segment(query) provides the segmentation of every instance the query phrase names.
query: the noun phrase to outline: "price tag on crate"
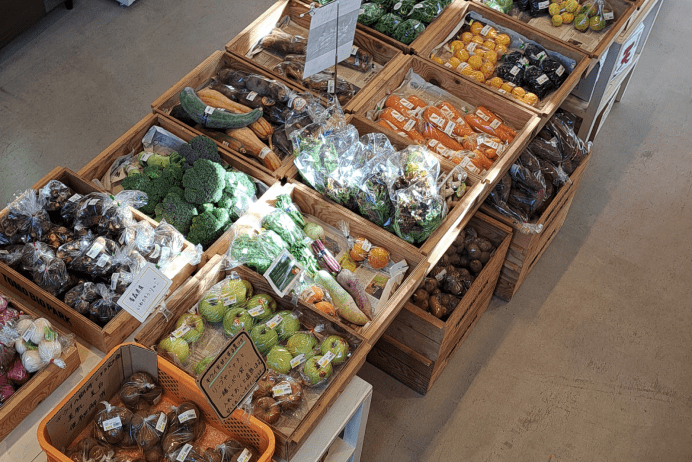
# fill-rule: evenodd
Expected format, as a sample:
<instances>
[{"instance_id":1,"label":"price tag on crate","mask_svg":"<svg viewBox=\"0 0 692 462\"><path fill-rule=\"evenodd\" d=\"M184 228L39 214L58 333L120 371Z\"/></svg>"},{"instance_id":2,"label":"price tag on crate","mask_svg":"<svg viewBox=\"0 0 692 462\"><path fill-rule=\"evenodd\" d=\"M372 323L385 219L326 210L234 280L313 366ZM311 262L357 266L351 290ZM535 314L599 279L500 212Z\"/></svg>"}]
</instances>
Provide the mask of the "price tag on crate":
<instances>
[{"instance_id":1,"label":"price tag on crate","mask_svg":"<svg viewBox=\"0 0 692 462\"><path fill-rule=\"evenodd\" d=\"M133 281L128 287L117 303L140 322L144 322L148 316L161 301L173 282L151 263L147 263L141 271L135 277Z\"/></svg>"},{"instance_id":2,"label":"price tag on crate","mask_svg":"<svg viewBox=\"0 0 692 462\"><path fill-rule=\"evenodd\" d=\"M244 329L234 337L229 342L221 353L211 362L207 368L196 380L197 385L205 396L220 420L224 421L229 418L238 405L242 402L244 398L253 388L255 384L267 371L267 367L261 355Z\"/></svg>"}]
</instances>

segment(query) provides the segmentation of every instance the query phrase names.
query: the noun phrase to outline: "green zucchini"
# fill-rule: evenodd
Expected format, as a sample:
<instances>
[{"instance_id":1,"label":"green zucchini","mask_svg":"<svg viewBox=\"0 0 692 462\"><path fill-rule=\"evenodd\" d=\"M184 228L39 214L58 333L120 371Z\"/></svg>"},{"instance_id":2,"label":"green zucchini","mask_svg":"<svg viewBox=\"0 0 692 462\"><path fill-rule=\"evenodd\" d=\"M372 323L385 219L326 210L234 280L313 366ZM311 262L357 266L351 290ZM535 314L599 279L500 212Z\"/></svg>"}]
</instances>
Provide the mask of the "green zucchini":
<instances>
[{"instance_id":1,"label":"green zucchini","mask_svg":"<svg viewBox=\"0 0 692 462\"><path fill-rule=\"evenodd\" d=\"M247 113L239 114L228 112L208 106L200 99L191 87L185 87L180 94L180 100L181 106L190 117L196 122L207 128L220 129L234 129L246 127L258 120L262 116L263 112L261 108L255 109Z\"/></svg>"}]
</instances>

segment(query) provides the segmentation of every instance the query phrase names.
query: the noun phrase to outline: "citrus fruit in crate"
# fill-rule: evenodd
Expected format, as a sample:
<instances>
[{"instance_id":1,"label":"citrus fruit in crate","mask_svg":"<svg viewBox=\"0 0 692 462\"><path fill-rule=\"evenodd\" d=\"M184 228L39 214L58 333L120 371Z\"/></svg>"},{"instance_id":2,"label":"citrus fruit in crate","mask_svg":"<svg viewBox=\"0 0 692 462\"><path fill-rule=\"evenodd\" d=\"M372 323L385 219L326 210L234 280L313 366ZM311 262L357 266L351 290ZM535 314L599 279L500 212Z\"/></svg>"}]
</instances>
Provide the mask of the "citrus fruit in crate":
<instances>
[{"instance_id":1,"label":"citrus fruit in crate","mask_svg":"<svg viewBox=\"0 0 692 462\"><path fill-rule=\"evenodd\" d=\"M301 298L307 303L315 303L320 301L324 299L324 292L320 287L316 286L311 286L304 291L301 295Z\"/></svg>"},{"instance_id":2,"label":"citrus fruit in crate","mask_svg":"<svg viewBox=\"0 0 692 462\"><path fill-rule=\"evenodd\" d=\"M332 317L336 317L336 312L334 307L331 303L324 301L320 301L322 302L315 303L314 306L320 311Z\"/></svg>"},{"instance_id":3,"label":"citrus fruit in crate","mask_svg":"<svg viewBox=\"0 0 692 462\"><path fill-rule=\"evenodd\" d=\"M455 40L450 43L450 49L452 53L456 53L457 51L465 48L465 43L459 40Z\"/></svg>"},{"instance_id":4,"label":"citrus fruit in crate","mask_svg":"<svg viewBox=\"0 0 692 462\"><path fill-rule=\"evenodd\" d=\"M385 267L389 262L390 256L389 252L385 249L381 247L373 247L370 251L368 255L368 262L372 268L376 269L380 269Z\"/></svg>"},{"instance_id":5,"label":"citrus fruit in crate","mask_svg":"<svg viewBox=\"0 0 692 462\"><path fill-rule=\"evenodd\" d=\"M461 41L465 44L466 44L470 43L473 37L473 34L470 32L463 32L461 36Z\"/></svg>"},{"instance_id":6,"label":"citrus fruit in crate","mask_svg":"<svg viewBox=\"0 0 692 462\"><path fill-rule=\"evenodd\" d=\"M475 71L473 71L470 76L474 79L480 83L485 83L485 79L486 81L484 74L479 70Z\"/></svg>"},{"instance_id":7,"label":"citrus fruit in crate","mask_svg":"<svg viewBox=\"0 0 692 462\"><path fill-rule=\"evenodd\" d=\"M554 27L558 27L562 25L563 24L563 20L561 15L557 14L553 16L551 22Z\"/></svg>"},{"instance_id":8,"label":"citrus fruit in crate","mask_svg":"<svg viewBox=\"0 0 692 462\"><path fill-rule=\"evenodd\" d=\"M467 66L462 67L460 73L462 74L460 75L470 76L475 72L477 72L469 65L465 65Z\"/></svg>"},{"instance_id":9,"label":"citrus fruit in crate","mask_svg":"<svg viewBox=\"0 0 692 462\"><path fill-rule=\"evenodd\" d=\"M511 93L516 86L516 85L513 84L509 82L505 82L501 85L500 89L508 93Z\"/></svg>"},{"instance_id":10,"label":"citrus fruit in crate","mask_svg":"<svg viewBox=\"0 0 692 462\"><path fill-rule=\"evenodd\" d=\"M445 60L440 57L433 55L431 55L431 59L436 62L443 65L445 64Z\"/></svg>"},{"instance_id":11,"label":"citrus fruit in crate","mask_svg":"<svg viewBox=\"0 0 692 462\"><path fill-rule=\"evenodd\" d=\"M578 10L579 6L579 4L577 0L567 0L564 7L565 11L569 13L574 13Z\"/></svg>"},{"instance_id":12,"label":"citrus fruit in crate","mask_svg":"<svg viewBox=\"0 0 692 462\"><path fill-rule=\"evenodd\" d=\"M491 78L494 72L495 68L495 67L491 62L487 61L485 61L479 70L480 70L483 74L486 80L487 79Z\"/></svg>"},{"instance_id":13,"label":"citrus fruit in crate","mask_svg":"<svg viewBox=\"0 0 692 462\"><path fill-rule=\"evenodd\" d=\"M470 56L469 53L466 49L462 49L455 52L454 56L461 62L467 62Z\"/></svg>"},{"instance_id":14,"label":"citrus fruit in crate","mask_svg":"<svg viewBox=\"0 0 692 462\"><path fill-rule=\"evenodd\" d=\"M515 87L511 92L512 96L513 96L518 99L522 99L525 95L526 94L525 90L521 87Z\"/></svg>"},{"instance_id":15,"label":"citrus fruit in crate","mask_svg":"<svg viewBox=\"0 0 692 462\"><path fill-rule=\"evenodd\" d=\"M480 35L480 33L484 26L481 22L475 21L470 25L470 30L472 34L476 35Z\"/></svg>"},{"instance_id":16,"label":"citrus fruit in crate","mask_svg":"<svg viewBox=\"0 0 692 462\"><path fill-rule=\"evenodd\" d=\"M498 34L495 39L494 39L497 45L503 45L506 47L510 45L511 40L509 36L509 35L502 33L504 34Z\"/></svg>"},{"instance_id":17,"label":"citrus fruit in crate","mask_svg":"<svg viewBox=\"0 0 692 462\"><path fill-rule=\"evenodd\" d=\"M487 81L487 84L498 89L502 86L504 82L503 81L500 77L493 77Z\"/></svg>"},{"instance_id":18,"label":"citrus fruit in crate","mask_svg":"<svg viewBox=\"0 0 692 462\"><path fill-rule=\"evenodd\" d=\"M456 68L463 62L456 57L452 57L448 62L452 67L452 68Z\"/></svg>"},{"instance_id":19,"label":"citrus fruit in crate","mask_svg":"<svg viewBox=\"0 0 692 462\"><path fill-rule=\"evenodd\" d=\"M357 238L350 252L350 255L353 260L357 262L363 261L367 256L368 252L371 248L371 244L364 238Z\"/></svg>"},{"instance_id":20,"label":"citrus fruit in crate","mask_svg":"<svg viewBox=\"0 0 692 462\"><path fill-rule=\"evenodd\" d=\"M522 99L524 103L529 105L534 106L538 103L539 100L536 94L529 92L527 93L526 93Z\"/></svg>"},{"instance_id":21,"label":"citrus fruit in crate","mask_svg":"<svg viewBox=\"0 0 692 462\"><path fill-rule=\"evenodd\" d=\"M498 44L495 50L495 51L497 54L498 58L500 58L504 56L504 54L506 54L508 50L508 48L506 45Z\"/></svg>"},{"instance_id":22,"label":"citrus fruit in crate","mask_svg":"<svg viewBox=\"0 0 692 462\"><path fill-rule=\"evenodd\" d=\"M589 26L589 19L587 15L582 13L581 13L575 17L574 21L574 25L577 30L581 31L585 31Z\"/></svg>"},{"instance_id":23,"label":"citrus fruit in crate","mask_svg":"<svg viewBox=\"0 0 692 462\"><path fill-rule=\"evenodd\" d=\"M556 3L551 3L548 10L550 16L560 15L560 5Z\"/></svg>"},{"instance_id":24,"label":"citrus fruit in crate","mask_svg":"<svg viewBox=\"0 0 692 462\"><path fill-rule=\"evenodd\" d=\"M468 61L467 61L470 67L471 67L475 70L479 70L481 67L483 63L483 59L478 55L474 55L469 57Z\"/></svg>"},{"instance_id":25,"label":"citrus fruit in crate","mask_svg":"<svg viewBox=\"0 0 692 462\"><path fill-rule=\"evenodd\" d=\"M485 56L485 60L489 61L495 65L496 64L498 59L497 52L493 50L490 50L486 52Z\"/></svg>"},{"instance_id":26,"label":"citrus fruit in crate","mask_svg":"<svg viewBox=\"0 0 692 462\"><path fill-rule=\"evenodd\" d=\"M496 43L492 40L485 40L482 45L484 47L488 49L489 50L494 50L496 47Z\"/></svg>"},{"instance_id":27,"label":"citrus fruit in crate","mask_svg":"<svg viewBox=\"0 0 692 462\"><path fill-rule=\"evenodd\" d=\"M574 14L572 13L565 12L560 16L562 16L562 20L563 24L569 24L573 22L574 20Z\"/></svg>"},{"instance_id":28,"label":"citrus fruit in crate","mask_svg":"<svg viewBox=\"0 0 692 462\"><path fill-rule=\"evenodd\" d=\"M582 6L582 7L580 11L580 14L585 14L590 18L596 16L598 13L598 7L596 3L587 3Z\"/></svg>"},{"instance_id":29,"label":"citrus fruit in crate","mask_svg":"<svg viewBox=\"0 0 692 462\"><path fill-rule=\"evenodd\" d=\"M475 43L479 45L482 45L484 41L485 41L483 37L479 35L474 35L471 41L471 43Z\"/></svg>"},{"instance_id":30,"label":"citrus fruit in crate","mask_svg":"<svg viewBox=\"0 0 692 462\"><path fill-rule=\"evenodd\" d=\"M592 30L596 31L600 31L604 29L606 25L606 22L603 16L597 15L592 17L591 18L589 22L589 26Z\"/></svg>"}]
</instances>

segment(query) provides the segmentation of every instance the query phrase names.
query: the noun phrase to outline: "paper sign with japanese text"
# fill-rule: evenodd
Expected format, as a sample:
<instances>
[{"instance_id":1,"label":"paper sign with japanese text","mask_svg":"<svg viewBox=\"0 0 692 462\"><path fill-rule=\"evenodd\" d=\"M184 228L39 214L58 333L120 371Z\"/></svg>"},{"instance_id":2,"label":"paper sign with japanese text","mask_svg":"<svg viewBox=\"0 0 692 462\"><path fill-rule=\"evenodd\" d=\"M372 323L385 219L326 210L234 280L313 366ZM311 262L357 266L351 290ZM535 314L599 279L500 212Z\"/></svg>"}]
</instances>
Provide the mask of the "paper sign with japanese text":
<instances>
[{"instance_id":1,"label":"paper sign with japanese text","mask_svg":"<svg viewBox=\"0 0 692 462\"><path fill-rule=\"evenodd\" d=\"M173 282L151 263L147 263L141 271L135 277L133 281L128 287L123 295L119 298L117 303L140 322L144 322L148 316L153 310L162 300Z\"/></svg>"}]
</instances>

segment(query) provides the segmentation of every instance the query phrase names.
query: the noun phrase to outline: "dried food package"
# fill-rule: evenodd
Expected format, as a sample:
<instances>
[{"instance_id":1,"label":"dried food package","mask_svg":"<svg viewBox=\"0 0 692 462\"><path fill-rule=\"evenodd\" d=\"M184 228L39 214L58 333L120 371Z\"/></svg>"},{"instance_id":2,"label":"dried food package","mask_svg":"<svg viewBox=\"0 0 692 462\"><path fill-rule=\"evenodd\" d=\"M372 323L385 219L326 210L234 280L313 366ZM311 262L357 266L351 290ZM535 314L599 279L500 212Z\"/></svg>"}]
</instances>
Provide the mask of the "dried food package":
<instances>
[{"instance_id":1,"label":"dried food package","mask_svg":"<svg viewBox=\"0 0 692 462\"><path fill-rule=\"evenodd\" d=\"M301 36L288 34L279 28L274 28L271 33L260 40L259 45L263 48L283 54L305 54L307 46L307 39Z\"/></svg>"},{"instance_id":2,"label":"dried food package","mask_svg":"<svg viewBox=\"0 0 692 462\"><path fill-rule=\"evenodd\" d=\"M167 415L168 423L168 429L162 441L162 449L165 454L169 454L178 450L186 444L193 442L202 436L206 427L198 407L194 403L188 402L183 402L178 406L173 408Z\"/></svg>"},{"instance_id":3,"label":"dried food package","mask_svg":"<svg viewBox=\"0 0 692 462\"><path fill-rule=\"evenodd\" d=\"M250 73L242 71L229 68L221 68L217 74L218 80L224 84L232 86L236 88L245 88L245 84L246 80Z\"/></svg>"},{"instance_id":4,"label":"dried food package","mask_svg":"<svg viewBox=\"0 0 692 462\"><path fill-rule=\"evenodd\" d=\"M532 17L536 17L548 14L548 10L550 5L550 0L529 0L529 10L528 8L529 13Z\"/></svg>"},{"instance_id":5,"label":"dried food package","mask_svg":"<svg viewBox=\"0 0 692 462\"><path fill-rule=\"evenodd\" d=\"M43 242L31 242L23 245L21 260L21 268L25 271L33 271L37 265L40 265L42 261L57 257L52 248L47 244Z\"/></svg>"},{"instance_id":6,"label":"dried food package","mask_svg":"<svg viewBox=\"0 0 692 462\"><path fill-rule=\"evenodd\" d=\"M106 401L103 401L98 404L96 414L94 420L93 435L96 440L109 445L122 445L126 431L128 434L133 415L131 411L123 407L114 406Z\"/></svg>"},{"instance_id":7,"label":"dried food package","mask_svg":"<svg viewBox=\"0 0 692 462\"><path fill-rule=\"evenodd\" d=\"M524 88L537 95L541 99L542 99L555 89L553 82L538 66L531 65L526 67L524 70L523 81Z\"/></svg>"},{"instance_id":8,"label":"dried food package","mask_svg":"<svg viewBox=\"0 0 692 462\"><path fill-rule=\"evenodd\" d=\"M529 59L525 58L523 51L515 50L506 54L503 58L503 63L508 63L513 65L518 64L522 67L528 64L528 60Z\"/></svg>"},{"instance_id":9,"label":"dried food package","mask_svg":"<svg viewBox=\"0 0 692 462\"><path fill-rule=\"evenodd\" d=\"M85 253L94 240L94 236L90 231L88 233L62 245L55 252L56 257L62 259L70 268L73 261Z\"/></svg>"},{"instance_id":10,"label":"dried food package","mask_svg":"<svg viewBox=\"0 0 692 462\"><path fill-rule=\"evenodd\" d=\"M508 204L516 209L520 209L530 217L542 206L546 199L546 191L542 190L534 192L529 192L519 189L515 189L511 192Z\"/></svg>"},{"instance_id":11,"label":"dried food package","mask_svg":"<svg viewBox=\"0 0 692 462\"><path fill-rule=\"evenodd\" d=\"M563 162L569 158L567 154L561 148L559 141L556 137L551 136L547 139L537 135L528 145L528 149L530 149L531 153L540 158L559 164ZM549 132L548 135L552 135Z\"/></svg>"},{"instance_id":12,"label":"dried food package","mask_svg":"<svg viewBox=\"0 0 692 462\"><path fill-rule=\"evenodd\" d=\"M8 206L8 212L3 221L3 234L13 239L14 243L41 240L46 233L50 230L51 224L50 218L45 208L45 200L40 199L36 191L32 189L28 189L15 199Z\"/></svg>"},{"instance_id":13,"label":"dried food package","mask_svg":"<svg viewBox=\"0 0 692 462\"><path fill-rule=\"evenodd\" d=\"M65 294L64 301L67 305L74 309L82 315L88 315L90 306L99 296L96 286L93 282L84 282L86 283L79 284L71 289Z\"/></svg>"},{"instance_id":14,"label":"dried food package","mask_svg":"<svg viewBox=\"0 0 692 462\"><path fill-rule=\"evenodd\" d=\"M44 290L54 295L59 294L69 282L69 277L66 266L61 259L42 256L32 270L32 278L35 283Z\"/></svg>"},{"instance_id":15,"label":"dried food package","mask_svg":"<svg viewBox=\"0 0 692 462\"><path fill-rule=\"evenodd\" d=\"M527 168L515 162L510 168L509 173L513 181L522 186L526 189L532 191L540 191L546 189L545 179L540 171L533 173Z\"/></svg>"},{"instance_id":16,"label":"dried food package","mask_svg":"<svg viewBox=\"0 0 692 462\"><path fill-rule=\"evenodd\" d=\"M125 190L114 196L101 193L90 193L80 200L80 204L75 217L75 230L86 229L91 229L99 235L109 235L117 237L127 228L135 224L130 207L139 208L146 204L147 198L144 192L133 190Z\"/></svg>"},{"instance_id":17,"label":"dried food package","mask_svg":"<svg viewBox=\"0 0 692 462\"><path fill-rule=\"evenodd\" d=\"M71 196L68 199L63 205L60 210L60 216L63 223L67 226L72 226L74 222L78 210L82 200L84 196L78 193L76 193Z\"/></svg>"},{"instance_id":18,"label":"dried food package","mask_svg":"<svg viewBox=\"0 0 692 462\"><path fill-rule=\"evenodd\" d=\"M68 186L57 180L50 180L44 187L39 190L39 200L45 204L45 209L50 212L60 210L74 193Z\"/></svg>"},{"instance_id":19,"label":"dried food package","mask_svg":"<svg viewBox=\"0 0 692 462\"><path fill-rule=\"evenodd\" d=\"M524 56L528 61L529 65L535 66L539 66L541 62L548 57L547 51L540 45L533 43L527 43L522 46Z\"/></svg>"},{"instance_id":20,"label":"dried food package","mask_svg":"<svg viewBox=\"0 0 692 462\"><path fill-rule=\"evenodd\" d=\"M569 71L556 59L554 59L549 57L542 60L539 66L542 71L548 76L553 83L556 88L557 88L565 81L569 74Z\"/></svg>"},{"instance_id":21,"label":"dried food package","mask_svg":"<svg viewBox=\"0 0 692 462\"><path fill-rule=\"evenodd\" d=\"M584 143L576 134L573 127L573 122L567 113L561 112L557 112L547 123L545 129L552 133L559 142L566 159L571 159L572 164L579 165L588 155L592 142Z\"/></svg>"},{"instance_id":22,"label":"dried food package","mask_svg":"<svg viewBox=\"0 0 692 462\"><path fill-rule=\"evenodd\" d=\"M54 249L58 249L62 245L73 240L75 236L73 232L66 227L52 224L50 229L46 236L42 239Z\"/></svg>"},{"instance_id":23,"label":"dried food package","mask_svg":"<svg viewBox=\"0 0 692 462\"><path fill-rule=\"evenodd\" d=\"M118 269L118 262L121 266L123 261L119 262L114 258L120 252L120 248L116 242L105 237L99 236L94 239L85 249L82 254L72 260L70 265L70 269L99 277L106 277Z\"/></svg>"},{"instance_id":24,"label":"dried food package","mask_svg":"<svg viewBox=\"0 0 692 462\"><path fill-rule=\"evenodd\" d=\"M99 296L89 307L88 312L89 317L92 321L101 326L105 326L110 320L114 318L121 309L117 302L120 297L120 295L110 290L106 285L100 283L95 286Z\"/></svg>"},{"instance_id":25,"label":"dried food package","mask_svg":"<svg viewBox=\"0 0 692 462\"><path fill-rule=\"evenodd\" d=\"M362 72L366 72L370 70L372 66L373 61L373 57L367 51L363 49L358 47L354 47L350 56L346 59L339 62L339 64L358 71Z\"/></svg>"},{"instance_id":26,"label":"dried food package","mask_svg":"<svg viewBox=\"0 0 692 462\"><path fill-rule=\"evenodd\" d=\"M20 245L10 245L0 250L0 262L5 264L14 269L19 268L23 253L24 246Z\"/></svg>"},{"instance_id":27,"label":"dried food package","mask_svg":"<svg viewBox=\"0 0 692 462\"><path fill-rule=\"evenodd\" d=\"M112 455L113 451L111 447L103 442L89 436L80 440L75 447L66 453L66 454L71 461L78 462L87 462L107 460L109 453Z\"/></svg>"},{"instance_id":28,"label":"dried food package","mask_svg":"<svg viewBox=\"0 0 692 462\"><path fill-rule=\"evenodd\" d=\"M148 255L143 255L149 261L153 263L160 263L167 262L176 257L182 250L184 242L184 237L176 228L169 224L163 219L157 226L154 231L153 247L152 252Z\"/></svg>"},{"instance_id":29,"label":"dried food package","mask_svg":"<svg viewBox=\"0 0 692 462\"><path fill-rule=\"evenodd\" d=\"M498 77L499 77L506 81L518 86L522 85L524 77L524 68L518 63L515 64L511 63L503 63L498 65L495 70Z\"/></svg>"},{"instance_id":30,"label":"dried food package","mask_svg":"<svg viewBox=\"0 0 692 462\"><path fill-rule=\"evenodd\" d=\"M143 220L125 229L121 235L118 241L120 244L128 246L136 250L143 255L147 255L153 251L155 233L154 229L149 222Z\"/></svg>"}]
</instances>

